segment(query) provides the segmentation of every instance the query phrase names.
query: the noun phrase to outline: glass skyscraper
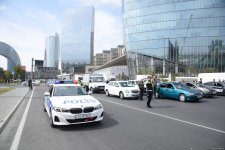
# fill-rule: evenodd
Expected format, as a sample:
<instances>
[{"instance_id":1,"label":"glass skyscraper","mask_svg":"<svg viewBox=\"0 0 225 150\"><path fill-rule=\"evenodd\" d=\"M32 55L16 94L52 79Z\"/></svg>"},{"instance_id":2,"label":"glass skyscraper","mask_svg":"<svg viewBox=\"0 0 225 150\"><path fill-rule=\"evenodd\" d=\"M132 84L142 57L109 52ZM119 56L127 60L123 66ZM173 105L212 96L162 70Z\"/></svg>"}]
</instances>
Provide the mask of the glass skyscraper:
<instances>
[{"instance_id":1,"label":"glass skyscraper","mask_svg":"<svg viewBox=\"0 0 225 150\"><path fill-rule=\"evenodd\" d=\"M78 8L70 9L66 11L65 17L62 30L61 39L61 56L63 65L64 67L66 63L68 65L77 64L92 64L94 49L94 7L90 6L91 7L82 7Z\"/></svg>"},{"instance_id":2,"label":"glass skyscraper","mask_svg":"<svg viewBox=\"0 0 225 150\"><path fill-rule=\"evenodd\" d=\"M59 69L57 70L61 70L60 53L60 49L59 36L56 32L55 35L56 36L50 36L45 38L45 46L44 67L53 67Z\"/></svg>"},{"instance_id":3,"label":"glass skyscraper","mask_svg":"<svg viewBox=\"0 0 225 150\"><path fill-rule=\"evenodd\" d=\"M128 54L128 60L132 58L134 53L141 54L145 56L153 56L160 59L155 64L154 73L162 73L162 69L159 67L163 65L162 59L172 63L166 68L166 72L171 72L171 69L175 63L181 64L187 68L178 67L180 73L188 68L192 72L205 72L209 71L218 72L225 72L225 0L123 0L124 43ZM149 71L140 71L141 66L149 67L144 64L146 64L146 57L144 58L138 59L136 63L128 63L131 67L129 68L139 68L140 73L149 73Z\"/></svg>"}]
</instances>

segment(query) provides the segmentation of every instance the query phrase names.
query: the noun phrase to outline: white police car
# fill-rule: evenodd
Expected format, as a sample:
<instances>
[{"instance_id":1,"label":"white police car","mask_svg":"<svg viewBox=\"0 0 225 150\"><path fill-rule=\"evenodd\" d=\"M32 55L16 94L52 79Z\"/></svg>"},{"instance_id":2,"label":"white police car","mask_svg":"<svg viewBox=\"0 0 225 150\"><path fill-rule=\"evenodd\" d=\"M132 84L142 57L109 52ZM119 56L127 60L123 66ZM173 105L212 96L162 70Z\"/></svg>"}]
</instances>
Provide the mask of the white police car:
<instances>
[{"instance_id":1,"label":"white police car","mask_svg":"<svg viewBox=\"0 0 225 150\"><path fill-rule=\"evenodd\" d=\"M97 122L102 120L104 111L102 105L98 100L91 96L87 94L87 93L80 85L74 84L54 84L50 87L48 92L45 92L43 100L44 100L44 111L47 111L47 113L50 119L50 124L53 128L57 125L65 125L76 124L93 122Z\"/></svg>"}]
</instances>

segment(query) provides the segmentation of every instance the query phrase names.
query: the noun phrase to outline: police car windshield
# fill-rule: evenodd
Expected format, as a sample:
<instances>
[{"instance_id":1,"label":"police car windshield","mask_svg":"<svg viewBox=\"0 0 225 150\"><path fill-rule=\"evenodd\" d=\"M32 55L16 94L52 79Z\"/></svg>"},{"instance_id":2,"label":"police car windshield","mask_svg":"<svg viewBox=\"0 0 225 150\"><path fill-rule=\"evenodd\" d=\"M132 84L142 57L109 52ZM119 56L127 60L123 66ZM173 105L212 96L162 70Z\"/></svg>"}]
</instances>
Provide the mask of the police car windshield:
<instances>
[{"instance_id":1,"label":"police car windshield","mask_svg":"<svg viewBox=\"0 0 225 150\"><path fill-rule=\"evenodd\" d=\"M79 86L57 86L54 88L54 92L53 96L76 96L87 95L87 94L84 89L83 89Z\"/></svg>"},{"instance_id":2,"label":"police car windshield","mask_svg":"<svg viewBox=\"0 0 225 150\"><path fill-rule=\"evenodd\" d=\"M120 86L123 87L134 87L134 85L132 84L127 83L129 82L119 82Z\"/></svg>"}]
</instances>

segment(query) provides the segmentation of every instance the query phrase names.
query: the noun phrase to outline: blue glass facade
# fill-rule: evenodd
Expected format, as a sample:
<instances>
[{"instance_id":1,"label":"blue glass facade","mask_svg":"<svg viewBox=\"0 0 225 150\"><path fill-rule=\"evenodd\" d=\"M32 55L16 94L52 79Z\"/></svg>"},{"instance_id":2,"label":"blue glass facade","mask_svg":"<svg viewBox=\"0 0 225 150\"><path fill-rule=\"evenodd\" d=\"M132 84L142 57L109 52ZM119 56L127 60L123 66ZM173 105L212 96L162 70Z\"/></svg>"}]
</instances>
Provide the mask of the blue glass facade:
<instances>
[{"instance_id":1,"label":"blue glass facade","mask_svg":"<svg viewBox=\"0 0 225 150\"><path fill-rule=\"evenodd\" d=\"M174 62L177 62L186 66L193 72L204 72L208 71L221 72L225 72L225 0L123 0L123 12L124 34L124 41L127 52L135 52L153 56ZM178 71L184 71L181 67ZM155 73L162 73L156 71L158 69L155 69ZM144 64L140 62L134 64ZM134 66L137 68L142 66ZM167 71L171 71L167 67Z\"/></svg>"}]
</instances>

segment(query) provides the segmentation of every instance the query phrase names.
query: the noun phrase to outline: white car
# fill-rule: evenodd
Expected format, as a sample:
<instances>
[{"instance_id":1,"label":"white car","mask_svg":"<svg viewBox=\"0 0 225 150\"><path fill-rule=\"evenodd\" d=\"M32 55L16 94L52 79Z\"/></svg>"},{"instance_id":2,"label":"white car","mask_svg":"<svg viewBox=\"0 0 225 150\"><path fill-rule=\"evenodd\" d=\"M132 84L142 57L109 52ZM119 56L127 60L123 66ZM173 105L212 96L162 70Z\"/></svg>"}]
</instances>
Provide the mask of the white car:
<instances>
[{"instance_id":1,"label":"white car","mask_svg":"<svg viewBox=\"0 0 225 150\"><path fill-rule=\"evenodd\" d=\"M49 92L45 92L43 100L44 100L44 110L45 112L46 110L50 120L50 124L53 128L57 125L66 125L77 124L93 122L98 122L102 120L103 118L103 114L104 112L102 104L96 99L90 95L88 95L84 89L79 85L75 84L54 84L49 88Z\"/></svg>"},{"instance_id":2,"label":"white car","mask_svg":"<svg viewBox=\"0 0 225 150\"><path fill-rule=\"evenodd\" d=\"M105 87L105 92L107 96L111 95L115 95L120 97L121 99L128 98L134 98L138 99L140 91L138 87L132 84L129 84L128 81L110 81Z\"/></svg>"}]
</instances>

